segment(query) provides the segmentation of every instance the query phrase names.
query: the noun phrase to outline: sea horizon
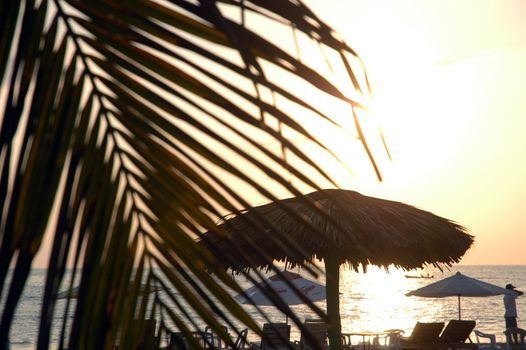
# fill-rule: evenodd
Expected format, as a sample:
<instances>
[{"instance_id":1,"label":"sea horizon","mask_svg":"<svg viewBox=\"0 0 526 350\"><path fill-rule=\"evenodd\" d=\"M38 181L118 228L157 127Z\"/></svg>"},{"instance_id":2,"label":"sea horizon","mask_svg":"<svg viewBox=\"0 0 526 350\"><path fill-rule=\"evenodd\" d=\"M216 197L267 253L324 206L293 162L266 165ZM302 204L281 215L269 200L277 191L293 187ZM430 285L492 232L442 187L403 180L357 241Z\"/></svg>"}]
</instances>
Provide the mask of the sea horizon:
<instances>
[{"instance_id":1,"label":"sea horizon","mask_svg":"<svg viewBox=\"0 0 526 350\"><path fill-rule=\"evenodd\" d=\"M382 269L369 266L366 273L352 271L346 268L341 268L340 295L340 310L342 321L342 332L379 331L390 329L403 329L405 336L409 335L416 322L431 322L439 321L447 323L451 319L458 319L458 298L422 298L404 296L408 292L453 274L458 271L468 276L504 287L508 283L512 283L520 290L526 290L526 265L482 264L458 264L442 271L435 268L408 271L392 268L387 273ZM34 349L36 345L40 307L40 301L45 281L45 268L34 268L24 291L10 335L11 349L21 350ZM498 342L504 342L504 312L502 296L480 298L461 297L462 319L474 319L477 324L476 329L496 335ZM519 327L526 322L526 297L519 297L517 301ZM286 318L273 307L264 307L264 311L273 322L284 322ZM305 305L291 306L301 320L314 316ZM52 349L58 341L61 315L58 311L52 333ZM263 324L264 319L253 306L245 306L247 311L258 323ZM417 275L421 273L432 275L434 278L408 278L404 275ZM290 339L299 339L299 330L293 324ZM247 288L251 285L241 277L236 277L242 286ZM254 341L258 338L249 332L249 339ZM325 310L325 301L316 304ZM59 301L56 308L61 309L62 305ZM318 281L324 283L323 275ZM290 269L296 273L299 269Z\"/></svg>"}]
</instances>

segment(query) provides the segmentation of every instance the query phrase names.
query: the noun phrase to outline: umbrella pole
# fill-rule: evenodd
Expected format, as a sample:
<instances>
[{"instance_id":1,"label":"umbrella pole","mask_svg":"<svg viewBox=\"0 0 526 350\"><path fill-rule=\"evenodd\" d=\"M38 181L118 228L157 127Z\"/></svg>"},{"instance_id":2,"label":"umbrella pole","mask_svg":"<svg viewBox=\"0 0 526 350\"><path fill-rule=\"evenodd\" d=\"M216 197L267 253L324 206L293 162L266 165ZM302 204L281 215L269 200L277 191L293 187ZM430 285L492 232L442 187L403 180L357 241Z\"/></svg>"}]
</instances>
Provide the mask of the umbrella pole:
<instances>
[{"instance_id":1,"label":"umbrella pole","mask_svg":"<svg viewBox=\"0 0 526 350\"><path fill-rule=\"evenodd\" d=\"M325 263L326 285L326 296L327 314L328 322L327 329L329 341L329 350L342 350L343 348L341 336L341 323L339 307L339 261L331 257L325 257L324 261Z\"/></svg>"},{"instance_id":2,"label":"umbrella pole","mask_svg":"<svg viewBox=\"0 0 526 350\"><path fill-rule=\"evenodd\" d=\"M460 299L460 295L458 295L458 310L459 320L461 320L461 308Z\"/></svg>"}]
</instances>

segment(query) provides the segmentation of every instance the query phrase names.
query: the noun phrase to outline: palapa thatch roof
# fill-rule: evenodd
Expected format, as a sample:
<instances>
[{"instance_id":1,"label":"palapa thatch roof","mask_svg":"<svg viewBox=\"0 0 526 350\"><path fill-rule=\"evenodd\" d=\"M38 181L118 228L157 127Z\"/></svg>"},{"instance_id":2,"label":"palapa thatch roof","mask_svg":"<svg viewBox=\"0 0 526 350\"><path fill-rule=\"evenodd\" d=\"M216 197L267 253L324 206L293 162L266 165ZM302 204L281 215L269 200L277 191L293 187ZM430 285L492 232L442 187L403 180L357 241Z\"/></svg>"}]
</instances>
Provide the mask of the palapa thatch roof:
<instances>
[{"instance_id":1,"label":"palapa thatch roof","mask_svg":"<svg viewBox=\"0 0 526 350\"><path fill-rule=\"evenodd\" d=\"M366 196L354 191L334 189L313 192L301 197L291 198L252 208L225 219L217 229L209 231L202 236L201 243L213 252L224 267L237 271L249 268L269 268L273 260L285 261L292 265L300 264L307 259L321 259L332 256L342 263L350 264L355 269L371 264L386 267L392 264L398 267L409 269L418 268L428 264L439 266L452 264L458 262L473 242L473 237L467 233L465 228L447 219L403 203ZM271 240L263 231L271 232Z\"/></svg>"}]
</instances>

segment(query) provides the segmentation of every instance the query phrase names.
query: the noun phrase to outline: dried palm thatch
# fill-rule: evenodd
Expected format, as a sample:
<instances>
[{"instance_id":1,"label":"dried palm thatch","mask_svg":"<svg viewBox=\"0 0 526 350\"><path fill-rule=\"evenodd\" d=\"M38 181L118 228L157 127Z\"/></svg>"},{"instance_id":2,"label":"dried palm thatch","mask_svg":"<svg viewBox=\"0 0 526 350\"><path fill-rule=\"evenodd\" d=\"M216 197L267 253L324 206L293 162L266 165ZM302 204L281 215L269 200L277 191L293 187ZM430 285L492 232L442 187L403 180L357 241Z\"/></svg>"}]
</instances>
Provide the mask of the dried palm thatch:
<instances>
[{"instance_id":1,"label":"dried palm thatch","mask_svg":"<svg viewBox=\"0 0 526 350\"><path fill-rule=\"evenodd\" d=\"M270 268L272 260L285 261L293 266L312 259L322 259L330 255L341 264L347 263L356 269L360 266L365 267L369 264L386 267L392 264L405 269L419 268L427 264L438 266L447 265L458 262L474 240L463 227L447 219L403 203L366 196L354 191L331 189L313 192L302 197L291 198L252 208L226 219L219 226L219 230L210 231L203 235L201 242L220 257L225 266L235 271L251 268ZM260 235L261 230L281 232L286 238L277 236L275 240L269 240L267 235ZM296 254L290 255L290 249L284 249L286 239L296 245ZM255 248L260 254L254 253Z\"/></svg>"},{"instance_id":2,"label":"dried palm thatch","mask_svg":"<svg viewBox=\"0 0 526 350\"><path fill-rule=\"evenodd\" d=\"M236 271L254 268L272 268L272 260L285 261L292 266L316 259L324 259L326 274L328 331L331 349L341 349L341 324L339 312L339 265L348 264L356 269L361 266L365 269L368 264L387 267L393 265L406 269L418 268L430 264L440 268L458 262L473 242L473 237L461 226L447 219L403 203L365 196L353 191L334 189L313 192L304 196L287 199L249 209L227 218L214 230L203 234L201 241L217 258L218 264ZM260 234L265 231L276 235Z\"/></svg>"}]
</instances>

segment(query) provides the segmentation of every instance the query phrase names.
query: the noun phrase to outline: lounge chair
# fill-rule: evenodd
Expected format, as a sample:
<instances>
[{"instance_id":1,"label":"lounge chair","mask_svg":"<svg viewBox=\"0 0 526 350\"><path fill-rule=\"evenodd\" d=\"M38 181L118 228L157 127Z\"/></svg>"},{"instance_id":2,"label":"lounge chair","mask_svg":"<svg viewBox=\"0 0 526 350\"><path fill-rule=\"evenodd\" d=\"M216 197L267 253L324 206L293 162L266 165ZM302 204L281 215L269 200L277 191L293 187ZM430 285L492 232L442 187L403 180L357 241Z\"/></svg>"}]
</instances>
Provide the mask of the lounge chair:
<instances>
[{"instance_id":1,"label":"lounge chair","mask_svg":"<svg viewBox=\"0 0 526 350\"><path fill-rule=\"evenodd\" d=\"M411 333L410 337L400 337L400 347L403 349L417 349L422 347L427 344L435 344L439 342L440 334L444 327L444 322L431 322L429 323L417 322Z\"/></svg>"},{"instance_id":2,"label":"lounge chair","mask_svg":"<svg viewBox=\"0 0 526 350\"><path fill-rule=\"evenodd\" d=\"M121 339L122 343L113 347L114 350L123 349L136 349L147 350L156 348L157 343L158 339L156 336L156 329L157 321L154 319L149 319L139 320L135 319L130 322L129 328L131 331L126 339Z\"/></svg>"},{"instance_id":3,"label":"lounge chair","mask_svg":"<svg viewBox=\"0 0 526 350\"><path fill-rule=\"evenodd\" d=\"M255 343L251 343L252 349L259 350L289 350L293 348L290 342L290 334L291 326L285 323L266 323L263 325L261 343L259 344Z\"/></svg>"},{"instance_id":4,"label":"lounge chair","mask_svg":"<svg viewBox=\"0 0 526 350\"><path fill-rule=\"evenodd\" d=\"M169 342L167 348L167 350L188 350L190 347L188 343L184 334L185 333L179 332L172 332L170 333Z\"/></svg>"},{"instance_id":5,"label":"lounge chair","mask_svg":"<svg viewBox=\"0 0 526 350\"><path fill-rule=\"evenodd\" d=\"M478 330L474 330L475 335L476 337L478 348L480 350L500 350L501 346L496 342L496 336L493 334L485 333ZM488 342L483 342L482 339L487 339L490 341Z\"/></svg>"},{"instance_id":6,"label":"lounge chair","mask_svg":"<svg viewBox=\"0 0 526 350\"><path fill-rule=\"evenodd\" d=\"M230 349L227 345L228 345L212 328L207 326L204 331L193 331L189 336L181 332L174 332L170 333L170 337L168 345L166 349L169 350L188 350L197 347L201 349L221 350ZM247 329L240 331L238 338L235 340L235 344L246 344L246 339ZM228 334L228 328L224 326L221 326L224 333ZM244 336L245 343L241 342ZM239 349L241 346L236 345Z\"/></svg>"},{"instance_id":7,"label":"lounge chair","mask_svg":"<svg viewBox=\"0 0 526 350\"><path fill-rule=\"evenodd\" d=\"M218 333L217 333L209 326L207 326L203 335L203 340L202 344L205 349L221 350L227 347L225 343ZM224 333L228 333L228 328L225 326L221 326Z\"/></svg>"},{"instance_id":8,"label":"lounge chair","mask_svg":"<svg viewBox=\"0 0 526 350\"><path fill-rule=\"evenodd\" d=\"M432 324L428 326L427 332L422 331L423 335L422 338L415 337L417 341L411 339L410 343L404 338L401 339L401 349L469 349L477 350L477 344L473 344L469 338L469 336L475 327L476 322L471 320L450 320L440 335L436 338L436 330L440 328L440 324L443 326L443 322L436 324L434 330ZM414 334L418 324L413 331ZM417 339L425 339L419 341ZM469 339L469 343L465 342ZM412 338L413 334L409 337Z\"/></svg>"},{"instance_id":9,"label":"lounge chair","mask_svg":"<svg viewBox=\"0 0 526 350\"><path fill-rule=\"evenodd\" d=\"M471 333L474 329L476 325L476 322L472 320L450 320L440 336L439 341L448 345L448 348L454 349L465 348L477 350L477 344L472 343L471 339L469 337Z\"/></svg>"},{"instance_id":10,"label":"lounge chair","mask_svg":"<svg viewBox=\"0 0 526 350\"><path fill-rule=\"evenodd\" d=\"M526 331L526 330L525 330L521 328L509 328L504 331L504 333L506 337L506 350L507 350L522 349L520 350L526 349L525 343Z\"/></svg>"},{"instance_id":11,"label":"lounge chair","mask_svg":"<svg viewBox=\"0 0 526 350\"><path fill-rule=\"evenodd\" d=\"M471 333L474 329L476 325L476 322L472 320L450 320L440 336L440 340L444 342L463 343L467 341Z\"/></svg>"},{"instance_id":12,"label":"lounge chair","mask_svg":"<svg viewBox=\"0 0 526 350\"><path fill-rule=\"evenodd\" d=\"M247 338L248 332L248 328L242 329L244 330L239 331L237 338L234 342L234 346L233 349L236 350L243 349L247 348L248 343Z\"/></svg>"},{"instance_id":13,"label":"lounge chair","mask_svg":"<svg viewBox=\"0 0 526 350\"><path fill-rule=\"evenodd\" d=\"M210 340L210 344L207 345L209 349L217 350L232 349L236 350L243 349L247 348L248 343L247 338L248 332L248 328L242 329L244 330L237 331L237 338L231 338L232 342L233 342L233 346L231 346L225 341L221 339L219 335L215 333L208 329L208 334L210 334L206 337ZM223 326L225 333L228 333L228 328Z\"/></svg>"},{"instance_id":14,"label":"lounge chair","mask_svg":"<svg viewBox=\"0 0 526 350\"><path fill-rule=\"evenodd\" d=\"M299 342L296 343L296 350L302 350L326 349L328 345L327 342L327 325L323 320L318 320L306 319L304 323L305 331L302 331Z\"/></svg>"}]
</instances>

